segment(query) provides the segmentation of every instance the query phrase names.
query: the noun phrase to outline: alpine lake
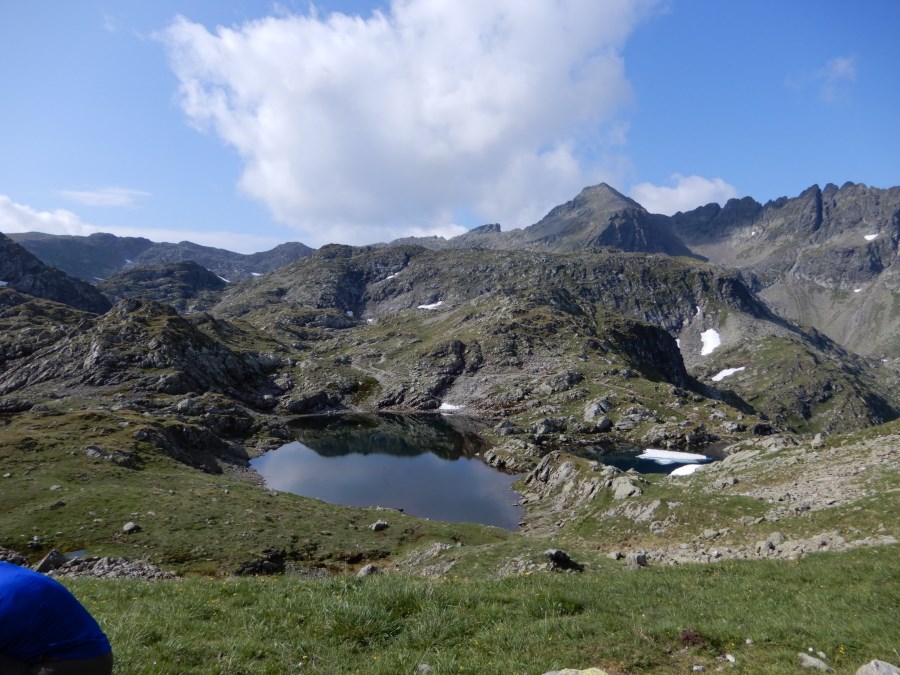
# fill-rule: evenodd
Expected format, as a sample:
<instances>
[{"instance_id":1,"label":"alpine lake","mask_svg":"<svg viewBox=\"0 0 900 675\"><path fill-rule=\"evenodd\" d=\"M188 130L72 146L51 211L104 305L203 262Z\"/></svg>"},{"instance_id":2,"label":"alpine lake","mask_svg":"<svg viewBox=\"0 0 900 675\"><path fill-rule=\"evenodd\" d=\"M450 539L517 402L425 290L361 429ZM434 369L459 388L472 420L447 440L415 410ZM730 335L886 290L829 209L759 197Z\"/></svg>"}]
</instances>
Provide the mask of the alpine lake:
<instances>
[{"instance_id":1,"label":"alpine lake","mask_svg":"<svg viewBox=\"0 0 900 675\"><path fill-rule=\"evenodd\" d=\"M270 488L347 506L396 508L411 515L452 522L473 522L515 530L524 513L512 484L520 476L501 472L482 461L481 454L490 447L479 434L476 421L457 415L351 414L302 416L291 424L296 440L252 460L251 464Z\"/></svg>"},{"instance_id":2,"label":"alpine lake","mask_svg":"<svg viewBox=\"0 0 900 675\"><path fill-rule=\"evenodd\" d=\"M415 415L347 413L298 417L290 424L296 439L251 461L252 466L269 488L347 506L393 508L415 516L451 522L472 522L515 530L523 518L524 511L512 486L520 475L502 472L482 461L482 454L491 447L480 435L479 422L465 416L425 414ZM715 461L723 457L712 448L704 450L705 455L649 450L642 452L636 448L631 452L604 454L598 460L624 471L632 469L642 473L670 473L677 468Z\"/></svg>"}]
</instances>

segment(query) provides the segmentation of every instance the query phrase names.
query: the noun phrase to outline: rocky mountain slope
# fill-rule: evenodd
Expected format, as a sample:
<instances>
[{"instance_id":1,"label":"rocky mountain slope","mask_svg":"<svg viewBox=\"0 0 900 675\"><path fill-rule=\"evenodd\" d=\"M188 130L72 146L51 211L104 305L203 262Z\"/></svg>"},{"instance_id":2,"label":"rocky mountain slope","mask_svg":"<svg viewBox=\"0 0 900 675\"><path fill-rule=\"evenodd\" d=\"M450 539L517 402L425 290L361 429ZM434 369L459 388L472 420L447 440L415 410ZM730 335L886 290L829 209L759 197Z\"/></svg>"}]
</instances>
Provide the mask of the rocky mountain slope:
<instances>
[{"instance_id":1,"label":"rocky mountain slope","mask_svg":"<svg viewBox=\"0 0 900 675\"><path fill-rule=\"evenodd\" d=\"M540 411L546 377L595 379L581 397L597 393L611 380L621 380L618 365L636 376L690 388L687 366L703 380L700 391L713 390L717 399L739 394L739 406L801 429L811 424L825 428L874 424L896 416L897 404L889 389L893 374L847 352L823 336L798 328L771 313L736 276L707 264L657 255L628 254L598 249L563 255L517 251L458 250L430 251L415 247L361 248L327 246L310 257L261 278L231 287L212 312L225 319L246 321L268 335L333 353L334 363L308 368L303 374L303 400L336 402L346 395L328 384L341 363L376 378L377 408L401 406L432 410L444 402L483 412L508 407ZM727 368L740 369L736 380L712 379ZM548 411L576 408L572 392L567 406L544 405ZM658 400L659 416L665 417L666 403ZM571 381L559 391L576 388Z\"/></svg>"},{"instance_id":2,"label":"rocky mountain slope","mask_svg":"<svg viewBox=\"0 0 900 675\"><path fill-rule=\"evenodd\" d=\"M102 280L132 265L170 263L191 260L229 281L237 281L268 272L310 254L313 249L301 243L295 242L284 243L268 251L251 254L242 254L222 249L198 245L191 242L171 243L156 243L144 238L120 237L100 232L89 236L50 235L39 233L15 233L8 235L46 264L54 266L73 276L92 282Z\"/></svg>"},{"instance_id":3,"label":"rocky mountain slope","mask_svg":"<svg viewBox=\"0 0 900 675\"><path fill-rule=\"evenodd\" d=\"M836 341L860 354L893 359L900 357L900 260L897 253L900 242L900 186L883 190L849 182L839 188L831 183L822 189L815 185L794 199L782 198L762 205L750 198L730 200L723 208L714 203L673 217L676 229L692 250L725 267L740 269L753 288L779 315L817 328Z\"/></svg>"},{"instance_id":4,"label":"rocky mountain slope","mask_svg":"<svg viewBox=\"0 0 900 675\"><path fill-rule=\"evenodd\" d=\"M162 302L170 305L183 314L203 310L216 303L227 284L222 278L190 260L173 263L161 264L144 264L129 266L98 282L96 287L113 302L126 298L140 298Z\"/></svg>"},{"instance_id":5,"label":"rocky mountain slope","mask_svg":"<svg viewBox=\"0 0 900 675\"><path fill-rule=\"evenodd\" d=\"M88 236L54 235L35 232L27 233L9 233L9 237L21 245L44 263L65 271L72 276L91 282L107 277L128 264L154 245L149 239L138 237L121 237L104 233L96 233Z\"/></svg>"},{"instance_id":6,"label":"rocky mountain slope","mask_svg":"<svg viewBox=\"0 0 900 675\"><path fill-rule=\"evenodd\" d=\"M90 312L101 313L110 308L110 303L99 291L89 284L71 277L59 270L45 265L25 249L0 233L0 287L7 287L30 295L55 301Z\"/></svg>"},{"instance_id":7,"label":"rocky mountain slope","mask_svg":"<svg viewBox=\"0 0 900 675\"><path fill-rule=\"evenodd\" d=\"M283 243L268 251L249 254L241 254L221 249L197 245L190 242L182 242L177 244L158 243L140 255L134 262L141 264L154 263L169 263L187 260L192 260L230 282L237 281L261 275L309 255L314 249L298 242Z\"/></svg>"}]
</instances>

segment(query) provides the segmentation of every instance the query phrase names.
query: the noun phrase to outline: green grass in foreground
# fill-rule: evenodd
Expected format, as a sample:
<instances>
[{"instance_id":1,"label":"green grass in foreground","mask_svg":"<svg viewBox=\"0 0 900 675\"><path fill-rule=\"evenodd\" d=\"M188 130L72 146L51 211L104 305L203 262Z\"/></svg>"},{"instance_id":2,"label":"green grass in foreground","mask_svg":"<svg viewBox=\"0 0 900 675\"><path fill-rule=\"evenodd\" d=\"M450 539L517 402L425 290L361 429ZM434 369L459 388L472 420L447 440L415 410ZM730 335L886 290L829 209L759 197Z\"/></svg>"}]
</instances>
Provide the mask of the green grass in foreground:
<instances>
[{"instance_id":1,"label":"green grass in foreground","mask_svg":"<svg viewBox=\"0 0 900 675\"><path fill-rule=\"evenodd\" d=\"M689 672L698 663L713 671L726 652L737 659L729 673L797 673L797 653L810 647L826 652L837 672L850 673L872 658L900 662L896 612L899 605L897 546L835 554L819 554L795 563L768 561L621 571L604 574L544 574L502 579L447 578L432 580L394 575L307 580L285 577L226 579L195 578L163 583L85 580L66 582L98 619L113 643L119 673L414 673L417 663L429 663L436 673L539 673L563 667L602 667L611 672Z\"/></svg>"}]
</instances>

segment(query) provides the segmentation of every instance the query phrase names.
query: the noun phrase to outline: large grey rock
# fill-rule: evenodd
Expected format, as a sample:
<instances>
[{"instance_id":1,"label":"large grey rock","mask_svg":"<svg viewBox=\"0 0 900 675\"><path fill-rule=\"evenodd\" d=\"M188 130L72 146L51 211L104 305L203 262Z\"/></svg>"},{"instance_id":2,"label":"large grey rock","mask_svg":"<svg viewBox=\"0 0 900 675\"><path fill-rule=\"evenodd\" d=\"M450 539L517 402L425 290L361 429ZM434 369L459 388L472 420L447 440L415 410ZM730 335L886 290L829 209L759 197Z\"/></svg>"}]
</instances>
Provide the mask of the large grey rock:
<instances>
[{"instance_id":1,"label":"large grey rock","mask_svg":"<svg viewBox=\"0 0 900 675\"><path fill-rule=\"evenodd\" d=\"M60 551L53 549L34 567L35 571L42 573L47 573L61 566L66 562L66 558Z\"/></svg>"},{"instance_id":2,"label":"large grey rock","mask_svg":"<svg viewBox=\"0 0 900 675\"><path fill-rule=\"evenodd\" d=\"M814 669L829 672L834 672L834 669L822 660L803 652L798 652L801 667L809 669Z\"/></svg>"},{"instance_id":3,"label":"large grey rock","mask_svg":"<svg viewBox=\"0 0 900 675\"><path fill-rule=\"evenodd\" d=\"M648 559L646 553L640 551L636 552L627 553L625 560L627 566L634 567L645 567L648 563Z\"/></svg>"},{"instance_id":4,"label":"large grey rock","mask_svg":"<svg viewBox=\"0 0 900 675\"><path fill-rule=\"evenodd\" d=\"M616 500L621 500L641 495L642 491L639 487L635 486L628 477L623 476L613 479L612 483L613 497Z\"/></svg>"},{"instance_id":5,"label":"large grey rock","mask_svg":"<svg viewBox=\"0 0 900 675\"><path fill-rule=\"evenodd\" d=\"M876 659L862 666L856 671L856 675L900 675L900 668L884 661L878 660Z\"/></svg>"},{"instance_id":6,"label":"large grey rock","mask_svg":"<svg viewBox=\"0 0 900 675\"><path fill-rule=\"evenodd\" d=\"M365 577L377 574L380 572L380 568L373 564L367 564L357 571L356 577L360 578Z\"/></svg>"}]
</instances>

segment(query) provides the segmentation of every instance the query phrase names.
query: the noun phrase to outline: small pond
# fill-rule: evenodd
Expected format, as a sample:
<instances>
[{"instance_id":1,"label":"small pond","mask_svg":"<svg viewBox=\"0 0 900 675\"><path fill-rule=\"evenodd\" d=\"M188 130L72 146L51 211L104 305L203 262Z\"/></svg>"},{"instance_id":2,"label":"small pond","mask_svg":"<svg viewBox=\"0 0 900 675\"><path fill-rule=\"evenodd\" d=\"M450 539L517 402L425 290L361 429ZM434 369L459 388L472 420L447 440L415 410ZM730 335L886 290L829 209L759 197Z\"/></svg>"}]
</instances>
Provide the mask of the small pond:
<instances>
[{"instance_id":1,"label":"small pond","mask_svg":"<svg viewBox=\"0 0 900 675\"><path fill-rule=\"evenodd\" d=\"M344 505L360 507L381 506L400 509L412 515L453 522L474 522L511 529L516 529L523 512L512 486L517 477L500 472L483 462L478 455L489 447L478 434L475 423L460 417L432 415L384 415L347 414L300 417L291 425L297 439L250 462L270 488Z\"/></svg>"},{"instance_id":2,"label":"small pond","mask_svg":"<svg viewBox=\"0 0 900 675\"><path fill-rule=\"evenodd\" d=\"M677 469L705 464L721 459L722 455L717 447L712 446L703 450L703 454L649 449L628 453L617 453L604 455L599 458L602 463L613 466L624 471L631 469L643 474L670 474Z\"/></svg>"}]
</instances>

